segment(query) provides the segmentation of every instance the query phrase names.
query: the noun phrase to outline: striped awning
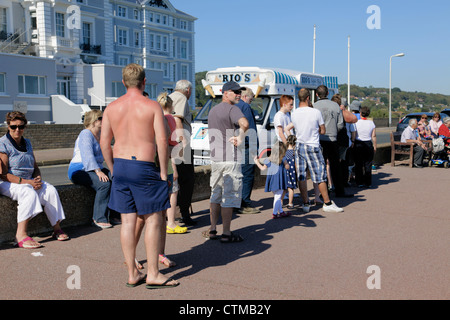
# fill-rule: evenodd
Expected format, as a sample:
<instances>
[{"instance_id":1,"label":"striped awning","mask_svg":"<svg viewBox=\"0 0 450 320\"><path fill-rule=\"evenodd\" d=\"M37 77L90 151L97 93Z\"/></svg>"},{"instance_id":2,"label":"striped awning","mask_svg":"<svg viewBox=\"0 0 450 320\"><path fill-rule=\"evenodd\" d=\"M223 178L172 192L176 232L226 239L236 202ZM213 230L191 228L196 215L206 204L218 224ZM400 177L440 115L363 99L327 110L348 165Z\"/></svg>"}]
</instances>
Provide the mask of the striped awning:
<instances>
[{"instance_id":1,"label":"striped awning","mask_svg":"<svg viewBox=\"0 0 450 320\"><path fill-rule=\"evenodd\" d=\"M327 88L331 88L338 89L338 79L337 77L329 76L324 76L323 79L324 84Z\"/></svg>"},{"instance_id":2,"label":"striped awning","mask_svg":"<svg viewBox=\"0 0 450 320\"><path fill-rule=\"evenodd\" d=\"M294 77L281 72L275 71L274 70L275 78L275 82L278 84L292 84L297 85L299 84L297 79Z\"/></svg>"}]
</instances>

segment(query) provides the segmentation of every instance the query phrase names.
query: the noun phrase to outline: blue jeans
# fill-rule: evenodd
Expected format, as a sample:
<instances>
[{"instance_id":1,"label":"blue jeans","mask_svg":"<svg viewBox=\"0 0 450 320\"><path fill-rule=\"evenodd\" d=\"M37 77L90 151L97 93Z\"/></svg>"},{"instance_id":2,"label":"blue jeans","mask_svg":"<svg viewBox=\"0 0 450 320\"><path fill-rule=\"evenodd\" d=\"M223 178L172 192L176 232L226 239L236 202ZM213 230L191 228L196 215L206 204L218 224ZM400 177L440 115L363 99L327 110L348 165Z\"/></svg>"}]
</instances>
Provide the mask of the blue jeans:
<instances>
[{"instance_id":1,"label":"blue jeans","mask_svg":"<svg viewBox=\"0 0 450 320\"><path fill-rule=\"evenodd\" d=\"M243 176L242 179L242 196L241 207L243 208L247 207L251 207L251 199L250 199L254 183L254 177L256 164L251 162L249 146L246 140L245 150L243 153L243 158L244 156L243 162L241 165L241 171Z\"/></svg>"},{"instance_id":2,"label":"blue jeans","mask_svg":"<svg viewBox=\"0 0 450 320\"><path fill-rule=\"evenodd\" d=\"M105 168L101 170L107 175L110 180L106 182L100 181L97 175L94 171L76 171L72 176L71 181L75 184L83 185L91 188L95 190L96 194L94 202L93 218L96 222L107 223L109 222L109 213L108 204L110 195L111 181L111 177L110 173L108 169Z\"/></svg>"},{"instance_id":3,"label":"blue jeans","mask_svg":"<svg viewBox=\"0 0 450 320\"><path fill-rule=\"evenodd\" d=\"M242 174L243 176L242 180L243 184L242 191L242 207L251 207L251 201L250 197L252 192L254 181L255 164L242 164L241 167Z\"/></svg>"}]
</instances>

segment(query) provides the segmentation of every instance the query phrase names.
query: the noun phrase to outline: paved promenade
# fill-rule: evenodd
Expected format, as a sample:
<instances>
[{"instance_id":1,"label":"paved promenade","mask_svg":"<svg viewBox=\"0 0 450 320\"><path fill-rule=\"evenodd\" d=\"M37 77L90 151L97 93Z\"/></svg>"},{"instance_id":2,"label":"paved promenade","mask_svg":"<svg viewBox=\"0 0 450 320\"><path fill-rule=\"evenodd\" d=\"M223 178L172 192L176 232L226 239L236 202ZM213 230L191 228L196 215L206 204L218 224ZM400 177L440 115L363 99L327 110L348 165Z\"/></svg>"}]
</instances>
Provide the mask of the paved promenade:
<instances>
[{"instance_id":1,"label":"paved promenade","mask_svg":"<svg viewBox=\"0 0 450 320\"><path fill-rule=\"evenodd\" d=\"M180 281L181 285L177 288L151 291L142 286L135 288L126 288L127 275L120 245L120 226L101 231L91 226L66 229L72 240L65 242L54 241L47 236L38 238L46 247L35 250L18 249L4 243L0 248L0 299L68 299L90 300L95 299L221 300L230 299L234 300L361 299L433 299L446 300L450 298L450 253L448 248L450 224L448 198L450 170L438 168L410 169L404 166L392 168L389 163L374 173L374 189L348 189L356 195L351 199L334 199L346 211L342 213L326 213L314 206L309 214L303 214L299 206L300 198L296 198L296 209L291 217L271 221L272 196L261 189L254 190L252 198L262 213L254 215L235 215L231 228L245 237L244 243L222 244L218 241L204 240L200 233L209 226L208 200L193 203L194 218L199 224L183 235L167 235L167 255L178 264L175 268L162 268L162 272ZM137 250L138 258L146 266L142 239ZM372 285L380 285L380 289L368 289ZM80 289L67 288L78 284Z\"/></svg>"}]
</instances>

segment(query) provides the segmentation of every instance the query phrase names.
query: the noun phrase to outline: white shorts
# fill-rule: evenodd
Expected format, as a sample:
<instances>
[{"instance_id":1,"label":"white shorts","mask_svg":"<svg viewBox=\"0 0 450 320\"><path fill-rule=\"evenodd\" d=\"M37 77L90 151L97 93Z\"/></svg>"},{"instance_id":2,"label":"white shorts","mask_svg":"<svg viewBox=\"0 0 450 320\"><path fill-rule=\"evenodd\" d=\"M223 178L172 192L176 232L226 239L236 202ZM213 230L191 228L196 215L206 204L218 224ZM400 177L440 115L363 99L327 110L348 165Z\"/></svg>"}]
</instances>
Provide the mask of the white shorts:
<instances>
[{"instance_id":1,"label":"white shorts","mask_svg":"<svg viewBox=\"0 0 450 320\"><path fill-rule=\"evenodd\" d=\"M210 203L221 204L221 207L228 207L239 208L241 207L242 187L242 179L241 164L236 162L211 162L211 175L210 180L211 194Z\"/></svg>"}]
</instances>

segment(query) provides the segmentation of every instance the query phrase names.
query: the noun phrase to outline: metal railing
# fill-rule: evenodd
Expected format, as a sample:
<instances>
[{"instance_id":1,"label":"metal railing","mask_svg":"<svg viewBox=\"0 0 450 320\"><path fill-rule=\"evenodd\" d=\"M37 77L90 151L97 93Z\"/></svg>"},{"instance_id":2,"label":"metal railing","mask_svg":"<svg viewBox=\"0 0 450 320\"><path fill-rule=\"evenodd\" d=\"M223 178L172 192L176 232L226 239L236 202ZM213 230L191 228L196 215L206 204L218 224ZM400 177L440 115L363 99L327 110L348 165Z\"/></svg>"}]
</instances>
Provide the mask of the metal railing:
<instances>
[{"instance_id":1,"label":"metal railing","mask_svg":"<svg viewBox=\"0 0 450 320\"><path fill-rule=\"evenodd\" d=\"M5 39L0 44L0 52L7 53L11 53L13 52L22 46L22 51L28 47L29 45L29 41L28 43L26 35L29 31L31 35L31 27L30 29L23 31L20 29L16 30L13 34L7 34L3 31L0 34L2 34ZM1 35L0 36L0 41L1 39ZM6 34L6 37L5 36L4 34Z\"/></svg>"}]
</instances>

